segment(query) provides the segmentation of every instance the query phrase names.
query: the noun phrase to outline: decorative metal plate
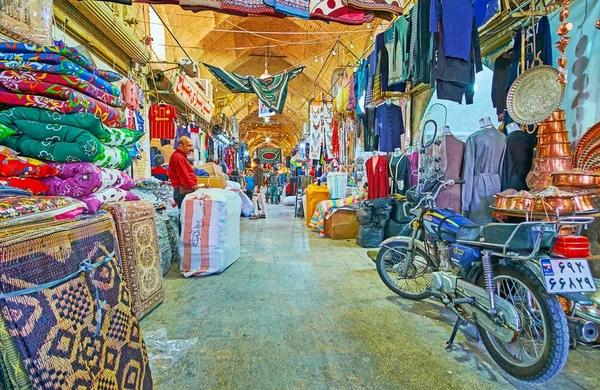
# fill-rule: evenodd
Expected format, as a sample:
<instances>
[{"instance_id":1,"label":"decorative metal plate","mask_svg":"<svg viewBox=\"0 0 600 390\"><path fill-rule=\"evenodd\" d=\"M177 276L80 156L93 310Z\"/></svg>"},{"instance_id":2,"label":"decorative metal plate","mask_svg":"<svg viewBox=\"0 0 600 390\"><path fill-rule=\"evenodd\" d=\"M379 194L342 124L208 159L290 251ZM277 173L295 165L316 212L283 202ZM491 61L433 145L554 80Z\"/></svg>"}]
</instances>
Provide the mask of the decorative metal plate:
<instances>
[{"instance_id":1,"label":"decorative metal plate","mask_svg":"<svg viewBox=\"0 0 600 390\"><path fill-rule=\"evenodd\" d=\"M599 138L600 136L600 121L587 130L580 139L576 147L575 152L573 158L574 162L578 161L585 148L589 145L589 143Z\"/></svg>"},{"instance_id":2,"label":"decorative metal plate","mask_svg":"<svg viewBox=\"0 0 600 390\"><path fill-rule=\"evenodd\" d=\"M538 123L544 120L553 114L560 105L564 97L565 85L559 82L559 74L558 70L551 66L541 65L529 69L518 77L510 88L507 98L507 109L512 119L519 124L530 125Z\"/></svg>"}]
</instances>

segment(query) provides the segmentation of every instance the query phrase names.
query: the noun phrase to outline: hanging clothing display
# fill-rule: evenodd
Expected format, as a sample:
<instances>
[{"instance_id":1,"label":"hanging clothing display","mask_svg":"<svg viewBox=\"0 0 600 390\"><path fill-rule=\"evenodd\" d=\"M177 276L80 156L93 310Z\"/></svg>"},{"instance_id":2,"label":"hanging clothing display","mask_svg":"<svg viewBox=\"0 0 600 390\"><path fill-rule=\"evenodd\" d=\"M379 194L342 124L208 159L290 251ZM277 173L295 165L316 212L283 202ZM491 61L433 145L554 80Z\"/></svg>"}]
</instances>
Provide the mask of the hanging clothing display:
<instances>
[{"instance_id":1,"label":"hanging clothing display","mask_svg":"<svg viewBox=\"0 0 600 390\"><path fill-rule=\"evenodd\" d=\"M343 0L309 0L310 18L313 19L319 19L351 25L361 25L370 22L374 20L374 14L370 12L367 12L348 7L343 4Z\"/></svg>"},{"instance_id":2,"label":"hanging clothing display","mask_svg":"<svg viewBox=\"0 0 600 390\"><path fill-rule=\"evenodd\" d=\"M408 67L408 79L415 85L422 82L427 84L431 82L431 66L433 51L433 35L430 31L429 25L431 4L430 1L418 1L416 5L411 8L410 15L410 31Z\"/></svg>"},{"instance_id":3,"label":"hanging clothing display","mask_svg":"<svg viewBox=\"0 0 600 390\"><path fill-rule=\"evenodd\" d=\"M407 154L407 156L410 162L411 182L411 187L417 185L418 183L418 177L419 157L419 153L415 152Z\"/></svg>"},{"instance_id":4,"label":"hanging clothing display","mask_svg":"<svg viewBox=\"0 0 600 390\"><path fill-rule=\"evenodd\" d=\"M510 133L506 140L506 151L504 157L502 168L501 183L501 190L512 189L519 191L522 190L530 190L526 183L526 178L531 169L536 141L535 136L530 135L523 131L518 130Z\"/></svg>"},{"instance_id":5,"label":"hanging clothing display","mask_svg":"<svg viewBox=\"0 0 600 390\"><path fill-rule=\"evenodd\" d=\"M441 21L443 33L441 41L443 42L443 49L446 56L463 60L468 62L471 58L472 36L471 29L474 22L476 27L472 0L453 0L451 1L431 0L430 21L430 32L439 32L438 21Z\"/></svg>"},{"instance_id":6,"label":"hanging clothing display","mask_svg":"<svg viewBox=\"0 0 600 390\"><path fill-rule=\"evenodd\" d=\"M310 142L309 159L318 160L320 156L321 150L321 146L323 142L323 101L314 101L310 106Z\"/></svg>"},{"instance_id":7,"label":"hanging clothing display","mask_svg":"<svg viewBox=\"0 0 600 390\"><path fill-rule=\"evenodd\" d=\"M400 154L399 156L393 155L389 163L389 176L391 179L391 184L390 193L395 194L399 194L404 195L410 187L410 161L405 154Z\"/></svg>"},{"instance_id":8,"label":"hanging clothing display","mask_svg":"<svg viewBox=\"0 0 600 390\"><path fill-rule=\"evenodd\" d=\"M150 138L170 139L174 139L175 135L175 120L177 116L176 110L174 106L162 103L158 103L151 106L149 110L150 128Z\"/></svg>"},{"instance_id":9,"label":"hanging clothing display","mask_svg":"<svg viewBox=\"0 0 600 390\"><path fill-rule=\"evenodd\" d=\"M387 83L389 86L393 86L403 81L405 81L408 75L408 57L409 43L408 39L409 23L405 18L399 17L393 24L393 25L384 32L385 47L388 54L388 72Z\"/></svg>"},{"instance_id":10,"label":"hanging clothing display","mask_svg":"<svg viewBox=\"0 0 600 390\"><path fill-rule=\"evenodd\" d=\"M361 118L361 123L363 127L364 139L364 151L373 151L377 149L379 142L378 136L375 133L375 108L368 108L366 113Z\"/></svg>"},{"instance_id":11,"label":"hanging clothing display","mask_svg":"<svg viewBox=\"0 0 600 390\"><path fill-rule=\"evenodd\" d=\"M496 109L496 113L499 115L503 113L506 108L506 102L507 94L506 85L508 78L512 60L510 54L504 53L495 60L494 64L491 95L493 105Z\"/></svg>"},{"instance_id":12,"label":"hanging clothing display","mask_svg":"<svg viewBox=\"0 0 600 390\"><path fill-rule=\"evenodd\" d=\"M439 28L437 34L439 38L434 40L434 53L437 49L437 55L432 63L432 79L435 83L437 95L438 99L449 100L461 104L464 96L466 104L472 104L474 95L475 74L483 70L479 42L479 37L474 18L472 18L470 32L472 35L469 60L465 60L458 58L449 57L445 50L445 46L440 43L443 39L445 33L443 25Z\"/></svg>"},{"instance_id":13,"label":"hanging clothing display","mask_svg":"<svg viewBox=\"0 0 600 390\"><path fill-rule=\"evenodd\" d=\"M232 72L227 71L211 65L204 63L208 70L233 93L254 93L268 107L281 115L285 104L289 82L300 74L304 70L305 66L301 66L291 70L262 80L255 76L242 76Z\"/></svg>"},{"instance_id":14,"label":"hanging clothing display","mask_svg":"<svg viewBox=\"0 0 600 390\"><path fill-rule=\"evenodd\" d=\"M379 151L388 152L392 152L397 148L401 148L401 141L400 137L404 134L404 127L401 107L390 102L389 101L378 106L375 113L375 135L379 137Z\"/></svg>"},{"instance_id":15,"label":"hanging clothing display","mask_svg":"<svg viewBox=\"0 0 600 390\"><path fill-rule=\"evenodd\" d=\"M325 158L330 159L334 158L335 156L333 149L333 130L332 126L333 118L333 107L331 102L326 102L323 106L323 127L322 125L323 130L325 151Z\"/></svg>"},{"instance_id":16,"label":"hanging clothing display","mask_svg":"<svg viewBox=\"0 0 600 390\"><path fill-rule=\"evenodd\" d=\"M386 157L377 155L370 158L365 162L365 167L368 185L368 199L384 198L388 196L390 192L388 174L388 162Z\"/></svg>"},{"instance_id":17,"label":"hanging clothing display","mask_svg":"<svg viewBox=\"0 0 600 390\"><path fill-rule=\"evenodd\" d=\"M506 145L506 136L497 130L493 125L489 125L472 134L467 140L465 152L464 167L464 182L462 196L462 205L463 213L475 224L483 224L491 222L490 208L494 200L493 195L501 191L500 172Z\"/></svg>"},{"instance_id":18,"label":"hanging clothing display","mask_svg":"<svg viewBox=\"0 0 600 390\"><path fill-rule=\"evenodd\" d=\"M445 133L445 139L446 169L445 171L444 180L459 180L461 176L465 144L450 133ZM454 185L441 190L436 201L437 207L444 208L450 208L459 214L461 211L462 189L461 185Z\"/></svg>"}]
</instances>

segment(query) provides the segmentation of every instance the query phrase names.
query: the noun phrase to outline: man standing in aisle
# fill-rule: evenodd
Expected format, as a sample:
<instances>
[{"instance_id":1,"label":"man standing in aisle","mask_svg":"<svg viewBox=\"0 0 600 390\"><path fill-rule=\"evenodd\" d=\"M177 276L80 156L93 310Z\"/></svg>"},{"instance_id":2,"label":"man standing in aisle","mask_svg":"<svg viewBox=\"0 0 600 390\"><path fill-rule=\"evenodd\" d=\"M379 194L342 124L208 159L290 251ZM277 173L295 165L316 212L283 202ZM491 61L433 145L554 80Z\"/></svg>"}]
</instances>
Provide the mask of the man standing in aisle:
<instances>
[{"instance_id":1,"label":"man standing in aisle","mask_svg":"<svg viewBox=\"0 0 600 390\"><path fill-rule=\"evenodd\" d=\"M266 210L265 193L266 189L264 183L264 171L260 161L257 157L254 161L256 165L256 168L254 172L254 191L252 199L253 204L256 214L249 219L254 220L260 218L266 218ZM259 202L261 207L260 213L259 215L258 206Z\"/></svg>"},{"instance_id":2,"label":"man standing in aisle","mask_svg":"<svg viewBox=\"0 0 600 390\"><path fill-rule=\"evenodd\" d=\"M170 157L168 171L170 181L174 189L174 198L179 209L185 196L186 195L200 188L192 167L186 156L193 152L193 145L191 139L186 136L182 136L179 140L178 147Z\"/></svg>"}]
</instances>

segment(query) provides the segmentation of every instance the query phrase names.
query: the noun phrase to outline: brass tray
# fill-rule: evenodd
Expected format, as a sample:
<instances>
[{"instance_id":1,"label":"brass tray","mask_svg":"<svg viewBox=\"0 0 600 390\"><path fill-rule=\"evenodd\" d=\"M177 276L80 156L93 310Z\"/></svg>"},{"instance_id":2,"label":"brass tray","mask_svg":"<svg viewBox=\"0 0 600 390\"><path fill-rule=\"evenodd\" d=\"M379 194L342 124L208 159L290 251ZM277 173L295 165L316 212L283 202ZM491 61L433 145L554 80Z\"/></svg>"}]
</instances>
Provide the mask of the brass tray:
<instances>
[{"instance_id":1,"label":"brass tray","mask_svg":"<svg viewBox=\"0 0 600 390\"><path fill-rule=\"evenodd\" d=\"M565 87L559 80L559 71L552 66L544 65L540 65L531 68L519 76L512 85L509 90L507 98L507 109L512 119L519 124L530 125L538 123L549 117L555 112L562 102L564 97Z\"/></svg>"}]
</instances>

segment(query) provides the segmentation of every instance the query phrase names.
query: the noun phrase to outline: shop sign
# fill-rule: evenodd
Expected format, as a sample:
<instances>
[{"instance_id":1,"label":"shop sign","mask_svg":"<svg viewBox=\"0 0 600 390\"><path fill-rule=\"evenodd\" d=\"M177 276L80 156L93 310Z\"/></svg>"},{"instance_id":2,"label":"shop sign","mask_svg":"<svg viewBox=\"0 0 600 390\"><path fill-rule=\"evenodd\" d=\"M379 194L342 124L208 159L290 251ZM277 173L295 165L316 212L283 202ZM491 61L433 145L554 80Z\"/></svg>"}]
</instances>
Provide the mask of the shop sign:
<instances>
[{"instance_id":1,"label":"shop sign","mask_svg":"<svg viewBox=\"0 0 600 390\"><path fill-rule=\"evenodd\" d=\"M275 115L275 111L269 108L263 101L259 99L259 106L258 117L261 118L270 117Z\"/></svg>"},{"instance_id":2,"label":"shop sign","mask_svg":"<svg viewBox=\"0 0 600 390\"><path fill-rule=\"evenodd\" d=\"M180 75L174 84L173 92L194 111L208 121L211 121L214 106L205 93L195 83L190 80L188 76Z\"/></svg>"}]
</instances>

